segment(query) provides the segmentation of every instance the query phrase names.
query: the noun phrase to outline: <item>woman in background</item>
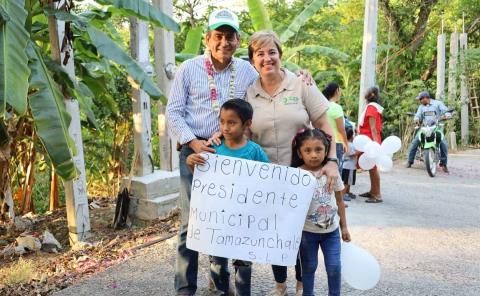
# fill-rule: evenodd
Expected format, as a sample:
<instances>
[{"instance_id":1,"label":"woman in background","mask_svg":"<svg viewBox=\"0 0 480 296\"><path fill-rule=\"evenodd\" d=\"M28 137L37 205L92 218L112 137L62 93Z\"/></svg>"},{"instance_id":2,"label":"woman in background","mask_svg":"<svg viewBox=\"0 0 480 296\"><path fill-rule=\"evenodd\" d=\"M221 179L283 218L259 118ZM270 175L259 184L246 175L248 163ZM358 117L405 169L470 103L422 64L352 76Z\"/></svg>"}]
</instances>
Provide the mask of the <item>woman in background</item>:
<instances>
[{"instance_id":1,"label":"woman in background","mask_svg":"<svg viewBox=\"0 0 480 296\"><path fill-rule=\"evenodd\" d=\"M365 99L367 102L367 106L359 118L359 134L368 136L372 140L380 144L382 141L381 136L383 120L382 114L384 109L380 104L379 89L376 87L370 87L365 94ZM380 185L380 175L377 167L375 165L369 172L371 186L369 191L359 195L368 199L365 201L368 203L379 203L383 201L381 196Z\"/></svg>"}]
</instances>

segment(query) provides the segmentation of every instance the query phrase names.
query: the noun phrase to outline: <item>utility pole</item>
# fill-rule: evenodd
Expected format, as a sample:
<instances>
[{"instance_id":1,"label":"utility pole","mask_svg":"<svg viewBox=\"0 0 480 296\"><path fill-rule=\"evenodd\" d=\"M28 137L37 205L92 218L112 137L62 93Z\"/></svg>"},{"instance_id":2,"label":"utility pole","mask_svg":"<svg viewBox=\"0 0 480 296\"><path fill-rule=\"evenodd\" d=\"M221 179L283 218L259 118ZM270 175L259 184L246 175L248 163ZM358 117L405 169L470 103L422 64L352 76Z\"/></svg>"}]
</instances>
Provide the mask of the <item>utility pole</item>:
<instances>
[{"instance_id":1,"label":"utility pole","mask_svg":"<svg viewBox=\"0 0 480 296\"><path fill-rule=\"evenodd\" d=\"M450 53L449 62L448 85L448 104L455 103L457 99L457 88L456 90L457 85L456 81L457 69L458 45L459 45L458 34L455 28L455 32L452 33L450 39ZM449 134L448 138L450 143L450 149L457 150L456 134L455 130L454 123L450 125L454 127L450 130L452 130Z\"/></svg>"},{"instance_id":2,"label":"utility pole","mask_svg":"<svg viewBox=\"0 0 480 296\"><path fill-rule=\"evenodd\" d=\"M467 146L469 142L469 101L468 92L467 77L468 73L467 71L466 56L468 37L466 32L465 34L464 17L464 13L462 18L463 26L463 32L460 36L460 63L461 67L460 80L460 91L461 113L461 141L463 146Z\"/></svg>"},{"instance_id":3,"label":"utility pole","mask_svg":"<svg viewBox=\"0 0 480 296\"><path fill-rule=\"evenodd\" d=\"M152 142L150 96L141 89L139 85L132 86L132 102L134 130L134 145L136 154L133 161L135 176L145 176L154 172L152 153ZM153 68L150 63L149 56L148 23L137 19L138 18L130 17L131 41L131 47L132 55L148 75L153 75Z\"/></svg>"},{"instance_id":4,"label":"utility pole","mask_svg":"<svg viewBox=\"0 0 480 296\"><path fill-rule=\"evenodd\" d=\"M168 98L175 73L175 58L174 37L174 33L160 27L155 27L154 32L155 70L157 74L157 83L159 87ZM178 166L177 162L178 159L176 151L173 147L172 143L174 143L169 136L167 124L165 117L165 112L166 106L159 101L158 104L158 125L160 161L160 167L162 170L171 171ZM173 18L173 5L172 0L153 0L153 5L157 7L168 16Z\"/></svg>"},{"instance_id":5,"label":"utility pole","mask_svg":"<svg viewBox=\"0 0 480 296\"><path fill-rule=\"evenodd\" d=\"M457 88L456 90L457 84L456 80L457 68L458 49L459 41L459 35L456 31L451 34L450 43L450 55L449 59L448 92L448 99L450 103L455 102L457 98Z\"/></svg>"},{"instance_id":6,"label":"utility pole","mask_svg":"<svg viewBox=\"0 0 480 296\"><path fill-rule=\"evenodd\" d=\"M67 220L69 232L70 244L72 245L79 241L83 241L89 236L90 230L89 210L88 205L83 147L83 143L81 131L80 116L78 101L70 97L65 97L64 100L67 111L71 117L70 125L68 129L69 133L73 140L78 153L73 157L75 165L78 171L78 175L74 180L66 181L64 183L67 214ZM55 20L53 16L49 20L49 27L52 50L52 56L54 60L60 64L62 68L66 71L72 81L76 82L74 63L74 58L73 43L69 42L63 42L66 34L65 21ZM56 3L56 8L60 10L67 0L62 0ZM65 45L60 49L60 43Z\"/></svg>"},{"instance_id":7,"label":"utility pole","mask_svg":"<svg viewBox=\"0 0 480 296\"><path fill-rule=\"evenodd\" d=\"M179 180L179 171L174 172L163 170L154 170L152 158L152 137L151 122L150 99L147 93L146 93L137 86L133 90L133 95L132 99L134 116L135 150L137 155L134 158L134 176L132 179L130 191L131 197L129 207L129 216L133 224L141 224L141 221L156 219L163 216L171 210L176 204L176 200L178 196ZM148 24L135 18L130 18L131 24L131 45L132 55L138 62L149 76L153 74L153 68L149 61L149 47ZM159 74L165 72L163 69Z\"/></svg>"},{"instance_id":8,"label":"utility pole","mask_svg":"<svg viewBox=\"0 0 480 296\"><path fill-rule=\"evenodd\" d=\"M441 34L438 35L437 40L437 80L436 99L443 101L445 98L445 63L446 59L445 54L445 48L446 38L444 32L444 25L443 16L442 14L441 30Z\"/></svg>"},{"instance_id":9,"label":"utility pole","mask_svg":"<svg viewBox=\"0 0 480 296\"><path fill-rule=\"evenodd\" d=\"M365 3L364 30L362 52L362 58L361 71L360 86L359 99L358 116L360 116L365 108L366 104L364 96L367 89L375 85L376 55L376 40L378 16L378 0L366 0Z\"/></svg>"}]
</instances>

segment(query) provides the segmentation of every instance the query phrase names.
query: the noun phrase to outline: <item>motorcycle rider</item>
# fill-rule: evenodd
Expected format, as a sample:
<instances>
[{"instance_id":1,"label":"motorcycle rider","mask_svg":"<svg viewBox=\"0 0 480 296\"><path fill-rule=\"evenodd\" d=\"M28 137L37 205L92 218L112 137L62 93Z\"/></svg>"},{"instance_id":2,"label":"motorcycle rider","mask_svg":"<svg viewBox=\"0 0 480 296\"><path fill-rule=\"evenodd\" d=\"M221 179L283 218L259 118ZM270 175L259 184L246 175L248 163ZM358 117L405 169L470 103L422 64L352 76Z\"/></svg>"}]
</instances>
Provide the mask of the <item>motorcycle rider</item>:
<instances>
[{"instance_id":1,"label":"motorcycle rider","mask_svg":"<svg viewBox=\"0 0 480 296\"><path fill-rule=\"evenodd\" d=\"M414 117L414 121L417 126L424 122L429 126L434 124L438 120L451 118L451 114L448 112L448 108L441 101L431 98L427 91L421 91L416 98L420 104ZM443 169L444 172L448 173L447 163L448 155L448 149L447 144L444 137L440 143L440 165ZM420 145L420 141L417 136L415 136L409 148L408 159L406 165L407 168L410 168L414 161L415 155L419 145Z\"/></svg>"}]
</instances>

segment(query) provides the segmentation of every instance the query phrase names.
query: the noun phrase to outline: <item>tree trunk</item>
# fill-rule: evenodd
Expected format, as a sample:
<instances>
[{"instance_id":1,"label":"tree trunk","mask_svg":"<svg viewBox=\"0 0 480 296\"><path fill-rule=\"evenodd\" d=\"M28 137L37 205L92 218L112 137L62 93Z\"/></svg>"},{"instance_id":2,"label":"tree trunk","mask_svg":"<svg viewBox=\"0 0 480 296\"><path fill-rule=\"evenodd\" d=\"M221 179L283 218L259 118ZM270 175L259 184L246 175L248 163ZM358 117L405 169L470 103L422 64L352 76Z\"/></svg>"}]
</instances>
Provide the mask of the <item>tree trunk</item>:
<instances>
[{"instance_id":1,"label":"tree trunk","mask_svg":"<svg viewBox=\"0 0 480 296\"><path fill-rule=\"evenodd\" d=\"M21 213L24 214L31 212L35 213L35 209L32 197L34 180L35 180L35 158L36 154L35 141L35 134L33 131L32 136L32 141L30 147L30 151L28 159L28 166L24 185L22 202Z\"/></svg>"},{"instance_id":2,"label":"tree trunk","mask_svg":"<svg viewBox=\"0 0 480 296\"><path fill-rule=\"evenodd\" d=\"M55 210L59 208L59 201L58 182L58 177L55 173L53 166L52 165L51 169L50 194L49 197L49 211L51 211Z\"/></svg>"},{"instance_id":3,"label":"tree trunk","mask_svg":"<svg viewBox=\"0 0 480 296\"><path fill-rule=\"evenodd\" d=\"M8 143L0 148L0 209L0 221L5 221L8 219L13 220L14 216L14 205L11 190L10 184L9 169L10 149L10 143Z\"/></svg>"}]
</instances>

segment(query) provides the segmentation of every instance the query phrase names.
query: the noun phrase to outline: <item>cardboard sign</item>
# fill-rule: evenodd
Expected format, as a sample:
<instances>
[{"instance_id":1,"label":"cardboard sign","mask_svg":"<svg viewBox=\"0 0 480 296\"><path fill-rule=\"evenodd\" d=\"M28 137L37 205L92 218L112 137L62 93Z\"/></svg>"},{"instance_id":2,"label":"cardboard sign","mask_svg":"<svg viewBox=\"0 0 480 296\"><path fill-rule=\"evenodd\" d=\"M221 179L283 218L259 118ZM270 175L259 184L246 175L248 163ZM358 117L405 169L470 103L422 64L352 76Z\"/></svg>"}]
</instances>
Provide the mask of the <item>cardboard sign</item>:
<instances>
[{"instance_id":1,"label":"cardboard sign","mask_svg":"<svg viewBox=\"0 0 480 296\"><path fill-rule=\"evenodd\" d=\"M307 211L316 186L316 180L309 172L301 169L212 154L204 154L206 164L195 168L192 184L187 242L187 248L200 252L221 257L287 266L295 265L296 258Z\"/></svg>"}]
</instances>

